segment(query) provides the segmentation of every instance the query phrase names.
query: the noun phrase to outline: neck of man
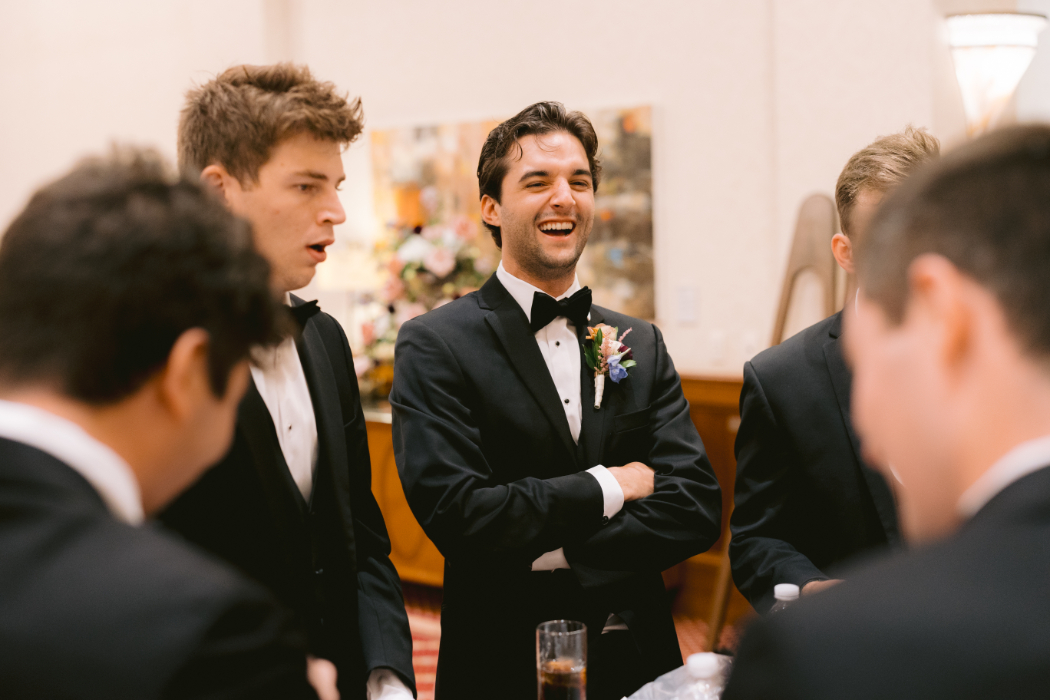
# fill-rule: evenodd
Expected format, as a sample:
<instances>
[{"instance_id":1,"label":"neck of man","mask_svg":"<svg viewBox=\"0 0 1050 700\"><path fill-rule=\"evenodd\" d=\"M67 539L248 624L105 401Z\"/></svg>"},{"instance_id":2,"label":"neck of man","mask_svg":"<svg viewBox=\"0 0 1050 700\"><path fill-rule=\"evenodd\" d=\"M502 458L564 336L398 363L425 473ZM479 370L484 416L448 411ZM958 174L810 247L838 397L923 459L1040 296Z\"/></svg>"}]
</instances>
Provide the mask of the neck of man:
<instances>
[{"instance_id":1,"label":"neck of man","mask_svg":"<svg viewBox=\"0 0 1050 700\"><path fill-rule=\"evenodd\" d=\"M515 277L531 284L552 297L556 298L563 294L572 286L576 277L575 264L566 271L545 271L551 274L537 275L518 264L512 257L504 255L502 261L504 268Z\"/></svg>"},{"instance_id":2,"label":"neck of man","mask_svg":"<svg viewBox=\"0 0 1050 700\"><path fill-rule=\"evenodd\" d=\"M146 404L144 392L139 392L114 404L96 406L79 401L47 387L24 387L10 390L0 390L0 399L35 407L76 424L94 439L110 448L127 463L138 482L145 512L149 513L156 508L151 507L149 474L155 472L156 446L166 442L158 439L156 425L149 425L142 418L155 412Z\"/></svg>"}]
</instances>

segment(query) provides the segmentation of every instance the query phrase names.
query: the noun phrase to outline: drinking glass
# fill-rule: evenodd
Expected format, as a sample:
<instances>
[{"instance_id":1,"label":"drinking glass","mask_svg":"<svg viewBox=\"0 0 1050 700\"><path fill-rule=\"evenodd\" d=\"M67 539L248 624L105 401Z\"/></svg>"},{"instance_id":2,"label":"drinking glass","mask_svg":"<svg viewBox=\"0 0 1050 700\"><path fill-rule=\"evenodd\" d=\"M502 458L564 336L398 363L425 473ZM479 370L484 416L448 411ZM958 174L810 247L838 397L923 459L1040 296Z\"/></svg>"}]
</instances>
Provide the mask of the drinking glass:
<instances>
[{"instance_id":1,"label":"drinking glass","mask_svg":"<svg viewBox=\"0 0 1050 700\"><path fill-rule=\"evenodd\" d=\"M538 625L536 635L538 700L586 700L587 629L585 623L569 620L552 620Z\"/></svg>"}]
</instances>

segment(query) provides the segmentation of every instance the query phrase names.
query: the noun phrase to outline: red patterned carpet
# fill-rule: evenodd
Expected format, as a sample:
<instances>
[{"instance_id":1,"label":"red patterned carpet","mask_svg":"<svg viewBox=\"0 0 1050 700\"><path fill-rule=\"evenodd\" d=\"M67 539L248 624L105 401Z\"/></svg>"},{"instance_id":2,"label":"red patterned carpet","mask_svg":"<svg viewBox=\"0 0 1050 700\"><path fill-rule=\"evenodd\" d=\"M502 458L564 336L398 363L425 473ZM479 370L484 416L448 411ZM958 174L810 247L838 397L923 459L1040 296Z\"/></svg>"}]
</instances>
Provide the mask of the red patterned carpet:
<instances>
[{"instance_id":1,"label":"red patterned carpet","mask_svg":"<svg viewBox=\"0 0 1050 700\"><path fill-rule=\"evenodd\" d=\"M406 584L404 589L413 642L413 663L417 682L418 700L433 700L435 674L440 637L440 591ZM685 617L675 617L675 624L683 657L704 650L707 633L706 621ZM721 631L718 646L719 650L733 650L737 646L739 631L734 627L728 626Z\"/></svg>"}]
</instances>

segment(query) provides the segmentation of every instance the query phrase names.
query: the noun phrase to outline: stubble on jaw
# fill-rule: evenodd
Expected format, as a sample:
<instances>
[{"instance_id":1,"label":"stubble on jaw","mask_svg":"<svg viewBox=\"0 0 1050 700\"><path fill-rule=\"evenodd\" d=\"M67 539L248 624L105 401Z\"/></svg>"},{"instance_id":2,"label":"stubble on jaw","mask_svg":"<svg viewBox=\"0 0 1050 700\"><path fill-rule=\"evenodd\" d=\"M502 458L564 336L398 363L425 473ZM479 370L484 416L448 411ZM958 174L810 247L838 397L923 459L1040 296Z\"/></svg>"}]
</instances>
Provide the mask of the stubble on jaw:
<instances>
[{"instance_id":1,"label":"stubble on jaw","mask_svg":"<svg viewBox=\"0 0 1050 700\"><path fill-rule=\"evenodd\" d=\"M545 213L536 217L525 225L517 224L512 227L518 229L508 237L504 228L504 247L512 252L515 262L532 277L546 281L556 281L574 273L575 269L588 241L593 225L593 219L585 221L575 214L576 227L572 235L578 236L574 253L570 259L559 261L548 256L534 233L538 228L538 221L544 218L550 218L550 214Z\"/></svg>"}]
</instances>

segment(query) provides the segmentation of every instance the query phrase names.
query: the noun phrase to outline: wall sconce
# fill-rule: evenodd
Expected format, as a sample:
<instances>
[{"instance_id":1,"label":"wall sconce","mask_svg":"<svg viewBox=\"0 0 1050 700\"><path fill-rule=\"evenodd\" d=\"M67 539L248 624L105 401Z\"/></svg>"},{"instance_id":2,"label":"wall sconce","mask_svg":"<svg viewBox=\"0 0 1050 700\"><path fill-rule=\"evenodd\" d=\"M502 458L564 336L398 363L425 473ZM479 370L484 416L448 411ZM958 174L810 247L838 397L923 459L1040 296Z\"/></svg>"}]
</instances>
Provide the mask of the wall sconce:
<instances>
[{"instance_id":1,"label":"wall sconce","mask_svg":"<svg viewBox=\"0 0 1050 700\"><path fill-rule=\"evenodd\" d=\"M968 134L972 136L986 131L999 119L1035 54L1039 34L1048 23L1045 15L1030 13L982 13L955 15L947 17L948 39L966 113Z\"/></svg>"}]
</instances>

